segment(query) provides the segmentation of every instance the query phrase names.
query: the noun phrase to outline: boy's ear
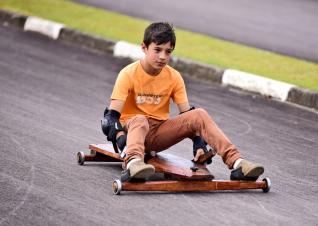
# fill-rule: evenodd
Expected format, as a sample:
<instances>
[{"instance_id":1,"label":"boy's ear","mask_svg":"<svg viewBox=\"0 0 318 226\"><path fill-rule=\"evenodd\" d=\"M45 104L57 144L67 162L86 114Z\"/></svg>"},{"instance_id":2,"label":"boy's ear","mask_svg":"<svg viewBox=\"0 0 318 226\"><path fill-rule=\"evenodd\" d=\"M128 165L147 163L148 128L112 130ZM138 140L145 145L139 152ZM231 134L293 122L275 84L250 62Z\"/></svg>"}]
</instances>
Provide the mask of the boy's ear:
<instances>
[{"instance_id":1,"label":"boy's ear","mask_svg":"<svg viewBox=\"0 0 318 226\"><path fill-rule=\"evenodd\" d=\"M144 53L147 48L144 42L142 42L141 45L142 50Z\"/></svg>"}]
</instances>

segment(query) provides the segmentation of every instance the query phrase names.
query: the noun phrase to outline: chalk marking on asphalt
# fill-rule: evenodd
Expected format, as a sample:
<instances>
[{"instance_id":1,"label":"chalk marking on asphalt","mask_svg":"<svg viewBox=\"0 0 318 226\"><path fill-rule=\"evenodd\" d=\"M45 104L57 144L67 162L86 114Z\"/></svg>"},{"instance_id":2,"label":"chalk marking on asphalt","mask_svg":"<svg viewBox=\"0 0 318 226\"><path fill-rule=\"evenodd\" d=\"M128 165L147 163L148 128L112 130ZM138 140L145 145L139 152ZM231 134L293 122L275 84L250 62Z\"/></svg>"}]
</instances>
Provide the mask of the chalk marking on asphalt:
<instances>
[{"instance_id":1,"label":"chalk marking on asphalt","mask_svg":"<svg viewBox=\"0 0 318 226\"><path fill-rule=\"evenodd\" d=\"M280 118L285 119L288 117L286 116L291 117L298 119L298 120L307 122L311 124L313 123L318 124L318 121L316 120L312 120L307 118L303 118L299 116L291 114L290 114L287 112L283 112L284 115L283 115L276 113L271 113L272 115L275 114L275 117L279 117ZM312 112L316 114L318 113L318 112Z\"/></svg>"},{"instance_id":2,"label":"chalk marking on asphalt","mask_svg":"<svg viewBox=\"0 0 318 226\"><path fill-rule=\"evenodd\" d=\"M124 41L118 41L115 45L113 55L116 57L126 57L131 59L135 61L141 59L145 57L144 53L141 49L141 46L132 44Z\"/></svg>"},{"instance_id":3,"label":"chalk marking on asphalt","mask_svg":"<svg viewBox=\"0 0 318 226\"><path fill-rule=\"evenodd\" d=\"M250 196L256 201L259 206L263 209L266 214L267 212L267 216L272 220L275 221L270 223L273 225L279 225L279 222L276 215L278 215L274 212L272 212L267 209L258 199L253 196L255 195ZM285 216L284 219L287 219Z\"/></svg>"},{"instance_id":4,"label":"chalk marking on asphalt","mask_svg":"<svg viewBox=\"0 0 318 226\"><path fill-rule=\"evenodd\" d=\"M184 199L187 201L187 202L197 214L201 216L201 220L205 219L204 220L205 222L210 223L210 219L205 215L198 209L198 206L195 206L192 201L191 202L187 196L183 194Z\"/></svg>"},{"instance_id":5,"label":"chalk marking on asphalt","mask_svg":"<svg viewBox=\"0 0 318 226\"><path fill-rule=\"evenodd\" d=\"M287 101L288 94L291 88L295 87L295 85L290 84L263 77L256 75L232 69L228 69L224 71L222 79L222 84L228 85L240 88L246 90L259 93L266 96L270 96L278 99L283 101Z\"/></svg>"},{"instance_id":6,"label":"chalk marking on asphalt","mask_svg":"<svg viewBox=\"0 0 318 226\"><path fill-rule=\"evenodd\" d=\"M244 131L240 133L235 133L239 136L241 136L249 134L252 130L252 126L246 121L234 115L235 114L226 113L219 111L220 113L224 113L223 114L233 118L234 119L235 119L243 124L245 124L247 127L248 128Z\"/></svg>"},{"instance_id":7,"label":"chalk marking on asphalt","mask_svg":"<svg viewBox=\"0 0 318 226\"><path fill-rule=\"evenodd\" d=\"M222 114L224 115L232 118L240 122L242 123L240 124L245 124L247 127L248 128L244 131L239 133L236 132L235 134L239 136L241 136L249 134L252 130L253 128L250 123L234 115L235 114L225 113L224 111L218 110L214 108L213 111L220 113L218 114ZM202 104L200 101L196 101L196 102L201 103L202 106L204 106L204 105L203 101Z\"/></svg>"},{"instance_id":8,"label":"chalk marking on asphalt","mask_svg":"<svg viewBox=\"0 0 318 226\"><path fill-rule=\"evenodd\" d=\"M47 36L50 37L55 40L59 37L60 31L64 26L63 24L58 23L47 20L42 19L37 17L33 17L31 16L29 17L28 17L25 23L24 28L25 31L31 31L38 32Z\"/></svg>"},{"instance_id":9,"label":"chalk marking on asphalt","mask_svg":"<svg viewBox=\"0 0 318 226\"><path fill-rule=\"evenodd\" d=\"M40 125L36 127L33 128L37 130L31 134L34 135L36 135L41 133L42 131L51 132L55 134L63 135L63 137L71 140L72 141L78 142L79 141L83 141L86 143L93 143L98 141L96 137L94 136L85 136L85 138L83 138L76 136L71 135L71 132L66 132L60 129L49 127L52 125L47 124L43 125ZM8 113L0 110L0 113L2 114L6 114ZM16 118L21 116L19 116L19 115L15 115ZM86 120L86 121L90 122L87 120ZM1 61L0 63L1 65ZM28 119L24 119L26 120ZM24 121L26 122L28 121ZM1 224L1 220L0 222Z\"/></svg>"},{"instance_id":10,"label":"chalk marking on asphalt","mask_svg":"<svg viewBox=\"0 0 318 226\"><path fill-rule=\"evenodd\" d=\"M31 172L31 177L30 184L27 189L27 190L19 204L15 206L15 208L9 212L7 216L0 219L0 224L2 224L4 222L19 209L23 206L27 199L27 198L31 192L32 188L33 190L34 180L34 165L30 160L26 151L23 145L16 139L11 136L8 136L11 140L19 146L19 147L17 151L18 153L19 149L26 154L26 157L31 166L31 169L28 171Z\"/></svg>"},{"instance_id":11,"label":"chalk marking on asphalt","mask_svg":"<svg viewBox=\"0 0 318 226\"><path fill-rule=\"evenodd\" d=\"M285 120L287 119L285 118L292 117L297 119L297 120L312 124L315 123L317 124L318 122L313 120L302 118L298 116L290 114L289 114L286 112L284 112L284 115L283 115L276 113L272 113L272 116L275 116L276 119ZM289 137L293 136L313 143L318 144L318 141L314 140L314 139L302 136L301 136L298 134L291 134L290 131L288 131L285 133L280 132L281 135L288 135ZM292 121L295 119L288 119L288 123L292 124ZM277 127L273 127L272 131L277 131ZM302 126L307 126L306 124L302 124ZM297 122L297 125L301 123L299 122ZM303 145L305 144L300 144ZM267 128L269 128L268 126Z\"/></svg>"},{"instance_id":12,"label":"chalk marking on asphalt","mask_svg":"<svg viewBox=\"0 0 318 226\"><path fill-rule=\"evenodd\" d=\"M252 130L252 126L246 121L238 117L233 114L227 113L213 109L216 111L226 116L233 118L233 119L238 121L242 123L240 124L245 124L247 128L246 130L239 133L237 132L234 133L239 136L243 136L249 134Z\"/></svg>"}]
</instances>

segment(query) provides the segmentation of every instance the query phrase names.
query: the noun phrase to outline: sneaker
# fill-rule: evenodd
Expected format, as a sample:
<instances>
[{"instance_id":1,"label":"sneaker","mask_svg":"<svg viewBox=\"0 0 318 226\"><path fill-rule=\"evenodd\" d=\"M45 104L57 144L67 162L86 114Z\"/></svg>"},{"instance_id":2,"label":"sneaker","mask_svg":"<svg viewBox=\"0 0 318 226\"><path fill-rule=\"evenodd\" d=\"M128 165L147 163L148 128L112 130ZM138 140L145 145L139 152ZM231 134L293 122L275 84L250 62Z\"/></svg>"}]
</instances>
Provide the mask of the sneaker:
<instances>
[{"instance_id":1,"label":"sneaker","mask_svg":"<svg viewBox=\"0 0 318 226\"><path fill-rule=\"evenodd\" d=\"M241 180L256 181L260 175L264 173L264 167L261 165L256 163L252 163L248 161L243 159L236 169L232 170L231 173L230 179L233 180Z\"/></svg>"},{"instance_id":2,"label":"sneaker","mask_svg":"<svg viewBox=\"0 0 318 226\"><path fill-rule=\"evenodd\" d=\"M155 174L155 168L153 165L144 163L145 162L140 159L133 159L131 163L129 165L128 163L128 168L130 176L130 178L141 179L145 179L150 177Z\"/></svg>"}]
</instances>

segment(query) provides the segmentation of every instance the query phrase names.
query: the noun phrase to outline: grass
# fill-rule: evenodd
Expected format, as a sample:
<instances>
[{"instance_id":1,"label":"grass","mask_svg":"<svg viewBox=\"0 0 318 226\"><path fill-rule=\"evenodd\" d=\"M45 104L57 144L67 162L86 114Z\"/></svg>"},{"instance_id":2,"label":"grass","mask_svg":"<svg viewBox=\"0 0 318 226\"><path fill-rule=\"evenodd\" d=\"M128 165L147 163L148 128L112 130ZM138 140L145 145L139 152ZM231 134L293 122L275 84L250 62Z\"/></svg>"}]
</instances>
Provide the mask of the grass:
<instances>
[{"instance_id":1,"label":"grass","mask_svg":"<svg viewBox=\"0 0 318 226\"><path fill-rule=\"evenodd\" d=\"M174 55L217 66L224 68L229 68L236 69L264 76L270 78L294 84L301 87L318 91L318 64L285 56L262 50L241 45L180 29L176 29L177 41L176 49ZM143 32L149 21L138 19L117 13L83 5L66 0L0 0L0 8L28 15L36 16L62 23L69 27L110 39L117 40L124 40L133 43L139 44L143 36Z\"/></svg>"}]
</instances>

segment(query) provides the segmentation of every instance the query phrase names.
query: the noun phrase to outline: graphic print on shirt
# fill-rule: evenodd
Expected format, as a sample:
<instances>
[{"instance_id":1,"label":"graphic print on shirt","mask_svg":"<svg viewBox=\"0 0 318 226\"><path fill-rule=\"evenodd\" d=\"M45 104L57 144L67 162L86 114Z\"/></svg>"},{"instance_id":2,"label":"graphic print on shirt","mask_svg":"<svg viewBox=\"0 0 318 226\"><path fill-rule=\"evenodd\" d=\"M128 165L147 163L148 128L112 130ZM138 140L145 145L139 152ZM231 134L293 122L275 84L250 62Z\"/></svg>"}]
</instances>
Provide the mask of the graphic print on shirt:
<instances>
[{"instance_id":1,"label":"graphic print on shirt","mask_svg":"<svg viewBox=\"0 0 318 226\"><path fill-rule=\"evenodd\" d=\"M139 104L152 104L156 105L160 104L162 99L163 95L148 94L144 93L138 93L136 98L136 102L137 106Z\"/></svg>"}]
</instances>

